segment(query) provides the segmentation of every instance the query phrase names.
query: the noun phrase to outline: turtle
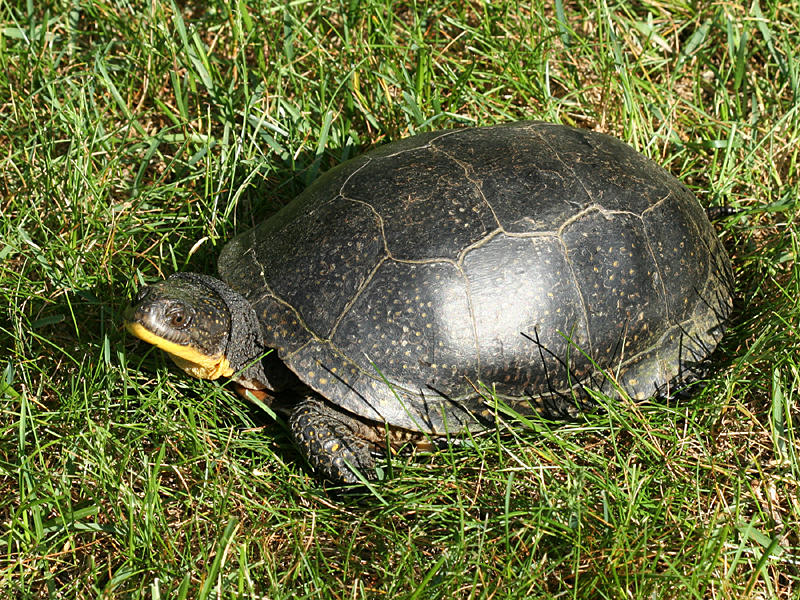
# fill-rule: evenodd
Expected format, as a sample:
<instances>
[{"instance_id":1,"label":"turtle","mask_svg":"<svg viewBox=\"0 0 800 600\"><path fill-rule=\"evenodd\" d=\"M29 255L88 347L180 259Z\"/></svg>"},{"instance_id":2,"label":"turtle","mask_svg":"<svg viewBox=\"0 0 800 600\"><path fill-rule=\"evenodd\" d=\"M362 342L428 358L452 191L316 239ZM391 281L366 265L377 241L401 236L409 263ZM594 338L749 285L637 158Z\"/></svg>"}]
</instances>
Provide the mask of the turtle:
<instances>
[{"instance_id":1,"label":"turtle","mask_svg":"<svg viewBox=\"0 0 800 600\"><path fill-rule=\"evenodd\" d=\"M218 259L218 277L182 272L142 288L124 315L128 332L164 350L188 374L206 379L231 378L240 394L281 408L300 453L319 476L341 484L375 479L379 454L407 443L429 448L433 441L489 430L533 412L567 419L596 404L598 392L617 399L669 398L706 375L710 355L722 337L732 306L733 277L729 258L698 200L684 184L650 159L614 137L584 129L536 120L491 126L426 132L385 145L331 168L274 215L225 244Z\"/></svg>"}]
</instances>

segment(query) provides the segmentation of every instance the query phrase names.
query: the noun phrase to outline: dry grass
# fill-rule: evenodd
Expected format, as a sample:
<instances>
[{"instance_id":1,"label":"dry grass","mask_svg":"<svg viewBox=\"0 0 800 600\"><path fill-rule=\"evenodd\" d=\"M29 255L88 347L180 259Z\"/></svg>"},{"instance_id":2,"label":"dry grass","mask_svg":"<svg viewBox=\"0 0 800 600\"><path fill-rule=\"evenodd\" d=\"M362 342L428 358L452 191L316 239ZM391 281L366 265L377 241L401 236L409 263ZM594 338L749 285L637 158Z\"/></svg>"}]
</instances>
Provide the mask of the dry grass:
<instances>
[{"instance_id":1,"label":"dry grass","mask_svg":"<svg viewBox=\"0 0 800 600\"><path fill-rule=\"evenodd\" d=\"M0 326L0 589L6 597L477 598L796 598L800 593L800 524L797 397L800 386L797 246L800 16L792 3L687 5L679 2L599 3L432 2L395 5L374 0L290 3L263 0L175 5L157 0L141 4L94 0L82 3L2 4L0 17L0 293L5 307ZM532 429L431 454L393 458L389 479L372 496L327 489L309 475L282 428L220 386L181 378L160 356L121 334L119 314L139 280L189 268L210 273L222 242L282 205L326 169L373 145L427 129L524 119L554 120L614 133L659 161L691 186L704 206L730 205L743 211L718 225L737 270L737 315L716 357L719 372L693 397L677 404L614 405L569 425L536 420Z\"/></svg>"}]
</instances>

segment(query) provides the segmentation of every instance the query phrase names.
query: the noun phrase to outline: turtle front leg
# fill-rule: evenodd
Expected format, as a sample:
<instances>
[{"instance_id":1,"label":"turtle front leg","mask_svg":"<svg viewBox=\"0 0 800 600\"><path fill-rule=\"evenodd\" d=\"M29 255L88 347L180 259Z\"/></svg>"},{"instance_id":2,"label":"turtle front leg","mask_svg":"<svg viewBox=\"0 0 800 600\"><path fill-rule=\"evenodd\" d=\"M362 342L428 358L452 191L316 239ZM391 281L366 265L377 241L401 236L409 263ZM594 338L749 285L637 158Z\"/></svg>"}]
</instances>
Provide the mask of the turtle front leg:
<instances>
[{"instance_id":1,"label":"turtle front leg","mask_svg":"<svg viewBox=\"0 0 800 600\"><path fill-rule=\"evenodd\" d=\"M373 446L361 434L364 424L343 412L335 409L319 398L310 396L298 403L289 416L290 431L300 451L316 472L329 480L339 483L357 483L362 481L353 469L358 470L365 479L372 480L376 479L375 464L371 452Z\"/></svg>"}]
</instances>

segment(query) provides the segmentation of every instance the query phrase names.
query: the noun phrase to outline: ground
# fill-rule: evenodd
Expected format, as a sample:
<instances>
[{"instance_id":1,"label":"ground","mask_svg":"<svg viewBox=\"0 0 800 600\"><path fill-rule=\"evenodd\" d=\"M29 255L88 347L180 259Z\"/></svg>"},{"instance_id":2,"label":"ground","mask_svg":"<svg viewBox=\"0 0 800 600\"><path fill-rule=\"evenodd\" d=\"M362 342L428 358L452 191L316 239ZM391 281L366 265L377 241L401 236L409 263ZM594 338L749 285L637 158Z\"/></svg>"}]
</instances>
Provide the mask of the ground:
<instances>
[{"instance_id":1,"label":"ground","mask_svg":"<svg viewBox=\"0 0 800 600\"><path fill-rule=\"evenodd\" d=\"M79 2L5 2L0 7L0 456L0 594L12 598L552 598L794 598L800 594L800 503L797 499L800 277L796 263L800 76L800 18L795 3L571 2L345 2L248 0L205 2L90 0ZM397 456L383 463L384 481L361 491L333 489L316 480L290 443L284 426L219 383L188 380L166 358L122 332L121 313L137 286L180 269L212 272L223 241L268 216L333 165L381 143L431 129L497 123L532 117L616 134L666 167L693 190L703 206L730 206L741 211L716 223L732 259L737 282L736 314L714 360L715 370L689 397L675 402L604 402L603 409L566 424L531 418L522 428L430 453Z\"/></svg>"}]
</instances>

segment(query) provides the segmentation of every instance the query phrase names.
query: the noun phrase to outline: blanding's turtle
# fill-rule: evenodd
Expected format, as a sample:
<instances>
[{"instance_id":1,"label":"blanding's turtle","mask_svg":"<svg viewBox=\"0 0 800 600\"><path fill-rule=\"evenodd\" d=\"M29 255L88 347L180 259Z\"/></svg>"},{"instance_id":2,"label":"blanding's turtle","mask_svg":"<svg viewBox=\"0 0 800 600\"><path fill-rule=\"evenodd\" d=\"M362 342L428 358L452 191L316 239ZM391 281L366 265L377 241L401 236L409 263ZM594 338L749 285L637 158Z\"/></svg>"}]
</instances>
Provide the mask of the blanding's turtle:
<instances>
[{"instance_id":1,"label":"blanding's turtle","mask_svg":"<svg viewBox=\"0 0 800 600\"><path fill-rule=\"evenodd\" d=\"M702 375L704 362L719 340L732 305L730 260L693 194L668 172L614 137L539 121L426 133L384 146L330 170L277 214L226 244L218 261L219 278L182 272L142 289L126 314L127 328L134 335L165 350L190 375L211 379L231 376L241 391L269 401L280 398L295 442L315 471L341 483L376 477L373 451L407 442L424 443L448 434L494 428L503 414L539 411L563 417L592 402L589 389L636 399L671 395Z\"/></svg>"}]
</instances>

